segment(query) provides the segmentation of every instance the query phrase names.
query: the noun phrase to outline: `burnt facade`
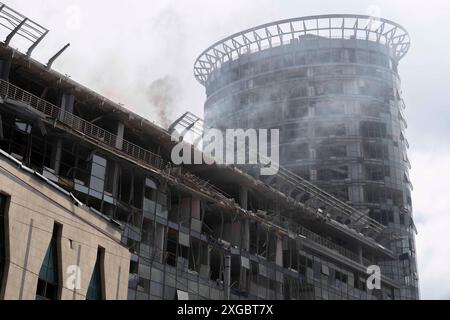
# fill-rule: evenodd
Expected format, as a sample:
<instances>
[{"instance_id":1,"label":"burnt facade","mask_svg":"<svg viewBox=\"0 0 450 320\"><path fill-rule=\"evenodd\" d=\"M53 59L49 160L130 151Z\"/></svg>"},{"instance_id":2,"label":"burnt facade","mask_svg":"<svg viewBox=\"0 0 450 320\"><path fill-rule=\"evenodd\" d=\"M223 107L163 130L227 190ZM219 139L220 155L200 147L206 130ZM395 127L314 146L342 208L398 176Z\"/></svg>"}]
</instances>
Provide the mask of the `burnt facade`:
<instances>
[{"instance_id":1,"label":"burnt facade","mask_svg":"<svg viewBox=\"0 0 450 320\"><path fill-rule=\"evenodd\" d=\"M418 281L414 237L414 224L412 216L411 185L408 172L411 167L407 155L408 143L405 137L406 123L404 116L405 105L402 100L398 64L409 48L409 36L402 27L390 21L355 15L326 15L280 21L243 31L218 42L204 52L196 62L195 73L198 80L206 86L205 121L207 126L217 128L280 128L280 165L363 212L387 228L378 239L394 252L397 259L382 264L382 270L402 284L401 299L418 299Z\"/></svg>"},{"instance_id":2,"label":"burnt facade","mask_svg":"<svg viewBox=\"0 0 450 320\"><path fill-rule=\"evenodd\" d=\"M204 165L194 166L173 166L170 156L174 143L171 139L171 131L158 126L53 70L50 63L46 66L7 45L0 45L0 125L0 147L7 160L34 174L70 197L74 203L121 227L121 242L129 249L129 266L128 299L401 299L401 285L398 279L382 271L380 288L367 288L367 266L395 263L398 257L381 239L386 229L383 225L285 168L275 176L261 177L233 166ZM11 242L0 239L1 268L12 263L9 255ZM192 128L193 115L186 114L171 127ZM99 256L94 253L91 257L92 279L97 278ZM99 298L98 285L90 285L85 298ZM3 272L2 287L11 286L12 280ZM27 19L27 24L11 29L18 35L32 21ZM29 39L32 47L46 35ZM14 195L14 190L0 190ZM5 216L2 209L0 220Z\"/></svg>"}]
</instances>

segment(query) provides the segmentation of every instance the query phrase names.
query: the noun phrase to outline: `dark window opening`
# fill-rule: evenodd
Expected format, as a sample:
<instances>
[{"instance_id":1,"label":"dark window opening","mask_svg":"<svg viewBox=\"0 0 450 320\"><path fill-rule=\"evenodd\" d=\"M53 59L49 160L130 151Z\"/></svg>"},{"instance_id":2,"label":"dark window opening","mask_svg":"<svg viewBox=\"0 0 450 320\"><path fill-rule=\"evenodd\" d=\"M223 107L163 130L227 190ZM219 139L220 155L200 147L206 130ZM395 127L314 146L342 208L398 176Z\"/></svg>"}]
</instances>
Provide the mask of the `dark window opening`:
<instances>
[{"instance_id":1,"label":"dark window opening","mask_svg":"<svg viewBox=\"0 0 450 320\"><path fill-rule=\"evenodd\" d=\"M289 101L287 107L285 114L285 118L287 119L298 118L302 118L307 116L308 114L308 107L306 104L293 100L295 101Z\"/></svg>"},{"instance_id":2,"label":"dark window opening","mask_svg":"<svg viewBox=\"0 0 450 320\"><path fill-rule=\"evenodd\" d=\"M286 145L281 147L280 154L280 158L283 159L287 159L290 161L300 160L309 158L309 149L308 144L304 143L306 144L290 145Z\"/></svg>"},{"instance_id":3,"label":"dark window opening","mask_svg":"<svg viewBox=\"0 0 450 320\"><path fill-rule=\"evenodd\" d=\"M319 168L317 171L317 179L320 180L324 181L335 180L340 180L347 179L348 177L348 166L329 166L331 167L323 168Z\"/></svg>"},{"instance_id":4,"label":"dark window opening","mask_svg":"<svg viewBox=\"0 0 450 320\"><path fill-rule=\"evenodd\" d=\"M332 101L326 101L321 103L317 103L315 106L315 115L318 116L326 116L330 115L337 116L341 115L345 113L345 105L341 103L337 103Z\"/></svg>"},{"instance_id":5,"label":"dark window opening","mask_svg":"<svg viewBox=\"0 0 450 320\"><path fill-rule=\"evenodd\" d=\"M365 167L366 171L366 179L374 181L381 181L390 176L390 170L389 166L377 165L369 165L367 163Z\"/></svg>"},{"instance_id":6,"label":"dark window opening","mask_svg":"<svg viewBox=\"0 0 450 320\"><path fill-rule=\"evenodd\" d=\"M377 138L385 138L387 134L386 128L386 124L385 123L373 122L361 122L360 125L360 133L362 137Z\"/></svg>"},{"instance_id":7,"label":"dark window opening","mask_svg":"<svg viewBox=\"0 0 450 320\"><path fill-rule=\"evenodd\" d=\"M210 259L210 279L221 283L223 282L223 274L222 270L223 266L223 255L217 250L213 249L211 252Z\"/></svg>"},{"instance_id":8,"label":"dark window opening","mask_svg":"<svg viewBox=\"0 0 450 320\"><path fill-rule=\"evenodd\" d=\"M103 279L102 266L104 262L104 248L99 248L97 252L97 258L89 285L86 297L86 300L104 300L103 287Z\"/></svg>"},{"instance_id":9,"label":"dark window opening","mask_svg":"<svg viewBox=\"0 0 450 320\"><path fill-rule=\"evenodd\" d=\"M326 137L341 136L345 136L346 134L346 128L344 123L336 123L332 124L328 123L324 123L317 125L315 128L315 136L318 137Z\"/></svg>"},{"instance_id":10,"label":"dark window opening","mask_svg":"<svg viewBox=\"0 0 450 320\"><path fill-rule=\"evenodd\" d=\"M335 278L336 280L341 282L342 283L347 283L348 279L348 278L347 274L344 273L337 270L335 270Z\"/></svg>"},{"instance_id":11,"label":"dark window opening","mask_svg":"<svg viewBox=\"0 0 450 320\"><path fill-rule=\"evenodd\" d=\"M176 230L172 229L169 228L167 234L166 256L166 264L171 266L176 267L177 257L178 236L178 232Z\"/></svg>"},{"instance_id":12,"label":"dark window opening","mask_svg":"<svg viewBox=\"0 0 450 320\"><path fill-rule=\"evenodd\" d=\"M61 225L55 223L54 226L51 240L42 264L39 274L38 284L36 294L36 300L57 300L59 292L59 285L60 279L59 279L58 256L58 239L61 233L62 227Z\"/></svg>"},{"instance_id":13,"label":"dark window opening","mask_svg":"<svg viewBox=\"0 0 450 320\"><path fill-rule=\"evenodd\" d=\"M287 140L285 141L294 140L299 138L303 138L307 137L308 133L307 127L299 125L300 124L288 124L281 129L281 136L282 140Z\"/></svg>"},{"instance_id":14,"label":"dark window opening","mask_svg":"<svg viewBox=\"0 0 450 320\"><path fill-rule=\"evenodd\" d=\"M8 198L4 195L0 194L0 286L1 286L3 282L2 282L5 265L6 257L6 235L7 233L5 228L6 228L5 218L6 214L6 207Z\"/></svg>"},{"instance_id":15,"label":"dark window opening","mask_svg":"<svg viewBox=\"0 0 450 320\"><path fill-rule=\"evenodd\" d=\"M363 154L364 158L369 159L376 159L381 160L388 159L389 155L388 153L388 149L387 145L384 145L376 143L367 143L363 144Z\"/></svg>"},{"instance_id":16,"label":"dark window opening","mask_svg":"<svg viewBox=\"0 0 450 320\"><path fill-rule=\"evenodd\" d=\"M316 155L317 159L321 160L338 158L342 158L347 156L347 147L346 145L342 145L328 144L324 143L317 147L316 151Z\"/></svg>"}]
</instances>

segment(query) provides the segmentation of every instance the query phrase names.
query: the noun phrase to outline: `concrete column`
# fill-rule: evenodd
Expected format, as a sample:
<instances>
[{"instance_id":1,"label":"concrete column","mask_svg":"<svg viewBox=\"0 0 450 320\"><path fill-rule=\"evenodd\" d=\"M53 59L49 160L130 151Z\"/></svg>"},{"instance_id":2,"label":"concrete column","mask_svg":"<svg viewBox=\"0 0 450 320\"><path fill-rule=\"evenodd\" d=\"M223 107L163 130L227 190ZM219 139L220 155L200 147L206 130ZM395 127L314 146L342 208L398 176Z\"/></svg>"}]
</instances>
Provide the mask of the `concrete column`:
<instances>
[{"instance_id":1,"label":"concrete column","mask_svg":"<svg viewBox=\"0 0 450 320\"><path fill-rule=\"evenodd\" d=\"M72 94L62 93L61 98L60 107L62 112L60 113L59 118L60 121L64 121L64 112L73 113L74 109L75 98Z\"/></svg>"},{"instance_id":2,"label":"concrete column","mask_svg":"<svg viewBox=\"0 0 450 320\"><path fill-rule=\"evenodd\" d=\"M231 282L230 284L231 276L231 255L227 254L224 257L224 288L225 300L230 300L230 288Z\"/></svg>"},{"instance_id":3,"label":"concrete column","mask_svg":"<svg viewBox=\"0 0 450 320\"><path fill-rule=\"evenodd\" d=\"M0 62L0 78L3 80L9 81L9 76L11 65L11 60L6 58L7 59L1 59Z\"/></svg>"},{"instance_id":4,"label":"concrete column","mask_svg":"<svg viewBox=\"0 0 450 320\"><path fill-rule=\"evenodd\" d=\"M120 171L120 167L119 163L115 162L114 162L113 181L113 191L112 193L114 198L117 199L119 196L119 187Z\"/></svg>"},{"instance_id":5,"label":"concrete column","mask_svg":"<svg viewBox=\"0 0 450 320\"><path fill-rule=\"evenodd\" d=\"M243 250L249 251L250 246L250 242L249 221L248 219L242 221L242 229L243 227L242 233L241 246Z\"/></svg>"},{"instance_id":6,"label":"concrete column","mask_svg":"<svg viewBox=\"0 0 450 320\"><path fill-rule=\"evenodd\" d=\"M240 186L239 195L239 203L241 207L242 208L246 210L248 209L248 187L242 186Z\"/></svg>"},{"instance_id":7,"label":"concrete column","mask_svg":"<svg viewBox=\"0 0 450 320\"><path fill-rule=\"evenodd\" d=\"M55 175L59 175L61 163L62 149L62 139L60 138L58 138L56 142L55 147L52 153L52 161L53 165L52 165L54 172Z\"/></svg>"},{"instance_id":8,"label":"concrete column","mask_svg":"<svg viewBox=\"0 0 450 320\"><path fill-rule=\"evenodd\" d=\"M363 255L362 246L359 244L358 243L357 251L359 259L359 263L361 263L362 265L363 261Z\"/></svg>"},{"instance_id":9,"label":"concrete column","mask_svg":"<svg viewBox=\"0 0 450 320\"><path fill-rule=\"evenodd\" d=\"M281 237L277 237L276 248L276 264L279 266L283 267L283 242Z\"/></svg>"},{"instance_id":10,"label":"concrete column","mask_svg":"<svg viewBox=\"0 0 450 320\"><path fill-rule=\"evenodd\" d=\"M120 170L120 166L118 162L114 162L113 181L113 197L117 199L119 195L119 186ZM116 148L121 150L123 146L124 128L124 124L120 122L117 125L116 139L115 146Z\"/></svg>"},{"instance_id":11,"label":"concrete column","mask_svg":"<svg viewBox=\"0 0 450 320\"><path fill-rule=\"evenodd\" d=\"M117 125L116 142L115 148L116 146L116 148L121 150L123 146L124 134L124 128L125 128L123 123L119 122Z\"/></svg>"},{"instance_id":12,"label":"concrete column","mask_svg":"<svg viewBox=\"0 0 450 320\"><path fill-rule=\"evenodd\" d=\"M240 233L242 237L241 242L241 248L244 250L249 251L250 243L249 225L249 221L247 219L242 221L241 222L241 226L242 232ZM247 210L248 210L248 187L244 186L240 186L239 195L239 203L242 209Z\"/></svg>"}]
</instances>

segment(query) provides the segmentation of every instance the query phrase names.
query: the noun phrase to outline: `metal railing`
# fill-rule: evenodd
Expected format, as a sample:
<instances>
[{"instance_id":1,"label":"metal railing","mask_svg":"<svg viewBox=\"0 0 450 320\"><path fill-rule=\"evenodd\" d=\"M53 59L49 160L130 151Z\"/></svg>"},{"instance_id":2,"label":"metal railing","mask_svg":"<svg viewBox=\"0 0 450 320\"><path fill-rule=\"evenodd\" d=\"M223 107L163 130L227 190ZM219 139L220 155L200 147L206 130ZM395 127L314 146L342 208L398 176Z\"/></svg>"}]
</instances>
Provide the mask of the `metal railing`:
<instances>
[{"instance_id":1,"label":"metal railing","mask_svg":"<svg viewBox=\"0 0 450 320\"><path fill-rule=\"evenodd\" d=\"M291 186L297 191L301 193L305 193L310 196L310 198L320 202L326 208L323 213L326 215L333 212L345 218L349 218L351 220L349 226L355 229L359 232L361 229L368 228L377 234L381 233L384 229L383 225L355 208L351 206L296 174L289 170L279 165L279 171L275 175L276 178ZM198 135L202 135L202 131L209 129L200 118L188 112L174 123L172 127L180 126L186 128L189 132L194 120L201 133L193 132ZM259 177L261 181L281 192L285 193L278 183L272 184L265 182L263 178ZM265 157L269 164L272 160L258 153L258 157L260 158ZM332 214L329 218L336 220ZM259 168L263 166L258 163Z\"/></svg>"},{"instance_id":2,"label":"metal railing","mask_svg":"<svg viewBox=\"0 0 450 320\"><path fill-rule=\"evenodd\" d=\"M327 239L322 236L311 231L287 218L280 215L276 215L273 223L287 230L291 231L295 233L303 236L307 239L312 241L320 245L336 252L343 256L348 258L353 261L363 264L364 266L368 266L372 264L369 260L363 257L360 259L359 255L354 252L339 245L332 241Z\"/></svg>"},{"instance_id":3,"label":"metal railing","mask_svg":"<svg viewBox=\"0 0 450 320\"><path fill-rule=\"evenodd\" d=\"M114 148L139 161L162 170L167 165L161 157L130 142L125 140L122 143L122 148L117 148L117 136L71 113L67 112L56 106L4 80L0 80L0 97L6 101L11 100L22 103L27 106L29 106L43 114L43 116L58 120L68 126L72 129L90 137L110 147ZM278 216L283 220L277 221L279 226L287 230L292 230L302 235L318 244L333 250L354 261L359 262L359 257L354 253L330 241L299 225ZM180 168L172 168L168 165L168 170L163 171L171 177L178 177L192 186L202 191L206 191L223 200L230 200L229 196L224 192L208 182ZM365 265L369 262L364 261Z\"/></svg>"},{"instance_id":4,"label":"metal railing","mask_svg":"<svg viewBox=\"0 0 450 320\"><path fill-rule=\"evenodd\" d=\"M219 69L227 62L237 60L243 55L262 51L269 48L279 47L284 45L298 43L300 39L324 39L361 40L374 42L388 47L395 59L399 60L408 52L410 45L409 34L405 29L396 23L385 19L362 15L344 14L332 14L294 18L276 21L239 32L213 44L200 55L194 65L194 75L201 84L206 85L209 76L215 71Z\"/></svg>"},{"instance_id":5,"label":"metal railing","mask_svg":"<svg viewBox=\"0 0 450 320\"><path fill-rule=\"evenodd\" d=\"M183 182L212 195L216 198L229 201L230 196L210 183L188 172L180 167L176 168L172 168L170 162L166 162L158 155L124 139L120 141L116 135L92 123L73 114L63 110L55 105L28 92L4 80L0 80L0 97L7 102L9 100L21 103L34 109L39 112L45 117L57 120L74 130L124 154L139 162L160 170L164 170L164 173L173 178L181 178Z\"/></svg>"},{"instance_id":6,"label":"metal railing","mask_svg":"<svg viewBox=\"0 0 450 320\"><path fill-rule=\"evenodd\" d=\"M51 103L44 100L4 80L0 80L0 96L5 100L13 100L24 104L33 108L41 113L46 117L58 120L72 129L82 134L94 139L99 142L126 154L133 158L158 169L162 169L165 165L163 159L158 155L152 152L142 148L126 140L119 141L118 137L114 134L94 124L71 113L65 111Z\"/></svg>"}]
</instances>

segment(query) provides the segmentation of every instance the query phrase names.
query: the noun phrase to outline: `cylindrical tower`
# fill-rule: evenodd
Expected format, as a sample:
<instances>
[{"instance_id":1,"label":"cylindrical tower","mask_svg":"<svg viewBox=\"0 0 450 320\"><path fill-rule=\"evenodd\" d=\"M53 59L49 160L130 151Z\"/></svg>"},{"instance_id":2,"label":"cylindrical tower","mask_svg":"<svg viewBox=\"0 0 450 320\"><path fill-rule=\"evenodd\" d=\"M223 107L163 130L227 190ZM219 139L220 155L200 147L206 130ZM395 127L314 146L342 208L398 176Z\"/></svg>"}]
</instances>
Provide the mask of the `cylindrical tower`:
<instances>
[{"instance_id":1,"label":"cylindrical tower","mask_svg":"<svg viewBox=\"0 0 450 320\"><path fill-rule=\"evenodd\" d=\"M406 122L403 114L405 107L401 97L400 80L397 68L399 61L409 49L409 35L401 26L388 20L359 15L322 15L278 21L240 32L218 42L203 52L196 62L194 70L196 78L206 87L205 122L207 126L217 128L280 128L280 164L355 207L366 210L370 216L386 226L382 241L394 251L398 258L381 266L384 273L400 282L402 287L397 296L403 299L418 299L418 284L411 200L409 173L410 166L407 155L408 143L405 137Z\"/></svg>"}]
</instances>

